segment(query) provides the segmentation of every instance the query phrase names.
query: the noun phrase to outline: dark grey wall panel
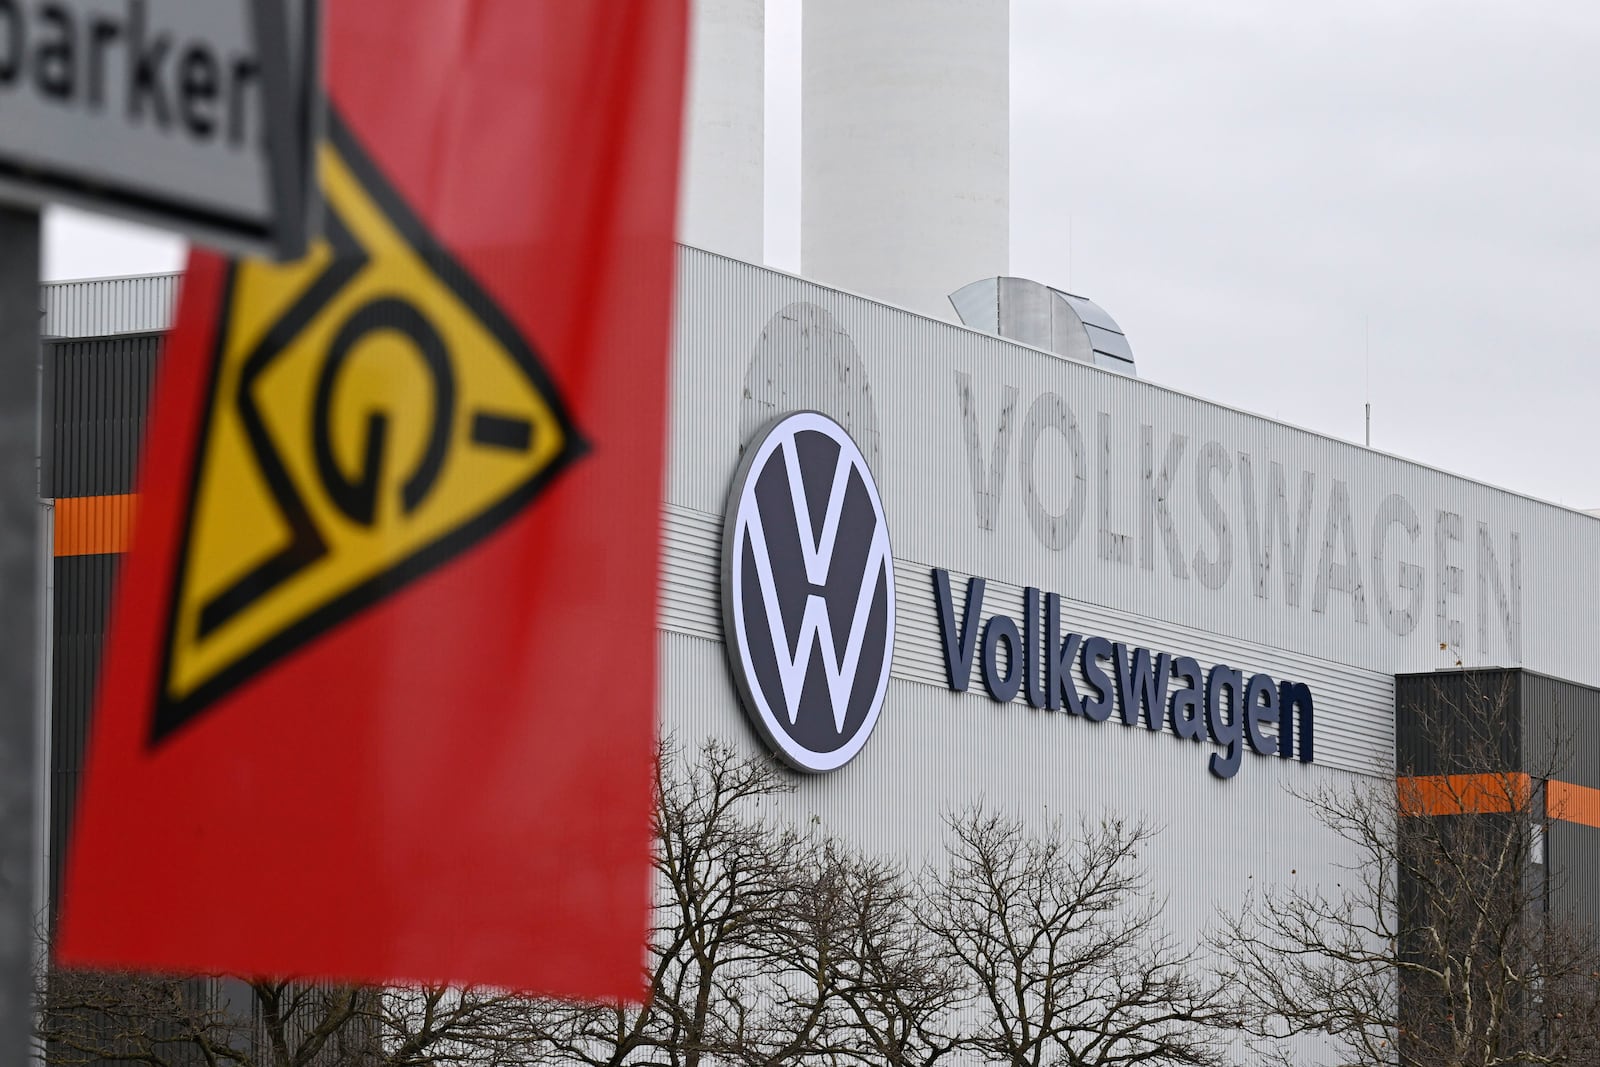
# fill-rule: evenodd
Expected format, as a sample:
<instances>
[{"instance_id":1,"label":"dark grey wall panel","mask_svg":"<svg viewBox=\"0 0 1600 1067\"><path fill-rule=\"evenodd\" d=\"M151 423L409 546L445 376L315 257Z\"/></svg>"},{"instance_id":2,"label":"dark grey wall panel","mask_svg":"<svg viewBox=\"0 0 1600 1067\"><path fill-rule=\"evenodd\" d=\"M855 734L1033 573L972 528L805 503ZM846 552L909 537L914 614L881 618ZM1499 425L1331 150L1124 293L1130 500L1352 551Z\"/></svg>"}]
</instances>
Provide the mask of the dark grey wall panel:
<instances>
[{"instance_id":1,"label":"dark grey wall panel","mask_svg":"<svg viewBox=\"0 0 1600 1067\"><path fill-rule=\"evenodd\" d=\"M1546 854L1551 883L1550 908L1555 916L1569 918L1600 933L1600 893L1595 892L1600 885L1600 829L1571 822L1552 821L1548 828Z\"/></svg>"},{"instance_id":2,"label":"dark grey wall panel","mask_svg":"<svg viewBox=\"0 0 1600 1067\"><path fill-rule=\"evenodd\" d=\"M1600 691L1590 687L1530 672L1522 672L1524 745L1527 755L1525 768L1529 773L1592 788L1600 788Z\"/></svg>"},{"instance_id":3,"label":"dark grey wall panel","mask_svg":"<svg viewBox=\"0 0 1600 1067\"><path fill-rule=\"evenodd\" d=\"M1600 690L1528 671L1492 669L1398 676L1396 680L1397 760L1400 774L1428 775L1508 770L1600 790ZM1552 912L1600 928L1600 828L1552 817L1546 824L1545 862L1529 871L1531 877L1548 877L1548 904ZM1492 726L1499 734L1496 745L1475 744ZM1430 722L1446 722L1442 746L1438 731L1424 725Z\"/></svg>"},{"instance_id":4,"label":"dark grey wall panel","mask_svg":"<svg viewBox=\"0 0 1600 1067\"><path fill-rule=\"evenodd\" d=\"M46 434L41 495L48 497L98 496L131 492L149 404L149 397L162 334L152 333L45 342L45 403L53 415L53 432Z\"/></svg>"},{"instance_id":5,"label":"dark grey wall panel","mask_svg":"<svg viewBox=\"0 0 1600 1067\"><path fill-rule=\"evenodd\" d=\"M1474 773L1521 768L1521 671L1490 669L1400 675L1396 677L1396 772L1402 776Z\"/></svg>"},{"instance_id":6,"label":"dark grey wall panel","mask_svg":"<svg viewBox=\"0 0 1600 1067\"><path fill-rule=\"evenodd\" d=\"M48 340L44 346L44 402L46 413L40 495L57 498L124 494L132 491L162 333L142 333L71 340ZM114 576L119 557L112 555L58 556L54 562L50 848L52 859L50 894L52 903L58 899L60 873L77 797Z\"/></svg>"},{"instance_id":7,"label":"dark grey wall panel","mask_svg":"<svg viewBox=\"0 0 1600 1067\"><path fill-rule=\"evenodd\" d=\"M54 563L55 595L54 599L51 743L50 851L53 863L50 875L50 898L53 905L59 898L60 877L84 764L89 726L104 641L111 591L120 557L113 555L58 556Z\"/></svg>"}]
</instances>

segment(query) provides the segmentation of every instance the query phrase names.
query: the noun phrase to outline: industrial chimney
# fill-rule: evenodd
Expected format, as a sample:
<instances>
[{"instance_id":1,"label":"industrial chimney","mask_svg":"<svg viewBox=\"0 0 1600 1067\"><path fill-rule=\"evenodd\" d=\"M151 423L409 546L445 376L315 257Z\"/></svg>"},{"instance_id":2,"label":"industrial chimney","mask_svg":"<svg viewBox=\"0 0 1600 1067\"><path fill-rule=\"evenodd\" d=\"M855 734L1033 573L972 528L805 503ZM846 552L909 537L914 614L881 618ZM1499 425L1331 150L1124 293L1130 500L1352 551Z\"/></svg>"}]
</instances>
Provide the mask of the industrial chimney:
<instances>
[{"instance_id":1,"label":"industrial chimney","mask_svg":"<svg viewBox=\"0 0 1600 1067\"><path fill-rule=\"evenodd\" d=\"M693 0L690 36L691 43L678 233L681 242L750 262L763 261L764 205L764 52L765 0Z\"/></svg>"},{"instance_id":2,"label":"industrial chimney","mask_svg":"<svg viewBox=\"0 0 1600 1067\"><path fill-rule=\"evenodd\" d=\"M940 318L955 318L947 295L974 277L1004 275L1009 260L1009 0L806 0L802 18L802 150L801 272L804 276Z\"/></svg>"}]
</instances>

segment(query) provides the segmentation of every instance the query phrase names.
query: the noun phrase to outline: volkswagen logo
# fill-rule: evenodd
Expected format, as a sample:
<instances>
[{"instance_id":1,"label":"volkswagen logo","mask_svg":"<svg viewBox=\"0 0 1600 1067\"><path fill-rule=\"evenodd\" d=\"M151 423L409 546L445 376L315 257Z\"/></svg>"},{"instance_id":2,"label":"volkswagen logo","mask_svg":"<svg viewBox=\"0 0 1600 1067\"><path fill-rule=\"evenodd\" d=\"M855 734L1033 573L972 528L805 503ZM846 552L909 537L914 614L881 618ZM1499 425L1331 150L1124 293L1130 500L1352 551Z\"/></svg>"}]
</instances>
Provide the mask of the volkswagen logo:
<instances>
[{"instance_id":1,"label":"volkswagen logo","mask_svg":"<svg viewBox=\"0 0 1600 1067\"><path fill-rule=\"evenodd\" d=\"M816 412L797 412L767 424L749 447L732 483L724 534L722 582L726 642L735 680L751 720L772 749L797 770L818 773L841 767L860 751L874 728L887 688L894 646L895 602L893 559L885 516L873 476L858 446L838 423Z\"/></svg>"}]
</instances>

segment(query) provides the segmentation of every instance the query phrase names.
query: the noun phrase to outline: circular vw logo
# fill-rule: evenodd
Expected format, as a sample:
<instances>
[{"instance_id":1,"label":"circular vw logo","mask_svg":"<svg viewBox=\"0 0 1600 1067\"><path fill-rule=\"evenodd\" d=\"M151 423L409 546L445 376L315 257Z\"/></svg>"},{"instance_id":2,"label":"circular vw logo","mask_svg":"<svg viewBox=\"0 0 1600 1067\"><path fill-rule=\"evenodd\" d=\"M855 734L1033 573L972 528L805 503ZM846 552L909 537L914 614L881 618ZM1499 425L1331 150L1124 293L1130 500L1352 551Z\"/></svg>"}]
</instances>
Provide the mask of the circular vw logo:
<instances>
[{"instance_id":1,"label":"circular vw logo","mask_svg":"<svg viewBox=\"0 0 1600 1067\"><path fill-rule=\"evenodd\" d=\"M734 478L725 525L722 578L726 640L735 678L752 721L773 749L798 770L821 773L844 765L863 747L876 722L888 683L894 643L895 601L893 559L882 505L870 469L856 444L839 424L816 412L800 412L777 419L756 436Z\"/></svg>"}]
</instances>

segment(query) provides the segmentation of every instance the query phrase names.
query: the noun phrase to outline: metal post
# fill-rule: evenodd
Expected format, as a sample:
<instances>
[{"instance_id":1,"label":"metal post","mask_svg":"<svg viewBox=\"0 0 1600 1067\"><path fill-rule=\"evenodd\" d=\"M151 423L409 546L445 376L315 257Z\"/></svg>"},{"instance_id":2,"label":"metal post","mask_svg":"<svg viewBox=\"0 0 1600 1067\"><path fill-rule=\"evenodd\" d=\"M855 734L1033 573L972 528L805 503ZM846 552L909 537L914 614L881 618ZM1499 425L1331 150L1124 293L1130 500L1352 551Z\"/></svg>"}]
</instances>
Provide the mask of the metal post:
<instances>
[{"instance_id":1,"label":"metal post","mask_svg":"<svg viewBox=\"0 0 1600 1067\"><path fill-rule=\"evenodd\" d=\"M32 1027L35 945L36 779L38 773L35 728L40 607L37 447L39 440L38 392L40 225L38 212L0 206L0 1062L21 1064L28 1061Z\"/></svg>"}]
</instances>

